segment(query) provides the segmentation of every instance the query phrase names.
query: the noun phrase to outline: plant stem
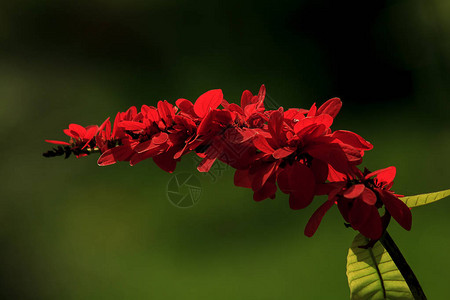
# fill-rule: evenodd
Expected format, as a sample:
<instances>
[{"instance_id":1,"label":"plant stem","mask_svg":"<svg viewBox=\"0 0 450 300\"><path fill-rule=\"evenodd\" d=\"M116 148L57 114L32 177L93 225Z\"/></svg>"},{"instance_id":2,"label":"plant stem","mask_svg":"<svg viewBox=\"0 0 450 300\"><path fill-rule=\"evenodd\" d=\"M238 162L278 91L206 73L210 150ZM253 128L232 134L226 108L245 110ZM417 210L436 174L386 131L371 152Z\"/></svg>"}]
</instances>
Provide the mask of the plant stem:
<instances>
[{"instance_id":1,"label":"plant stem","mask_svg":"<svg viewBox=\"0 0 450 300\"><path fill-rule=\"evenodd\" d=\"M389 254L404 278L414 298L414 299L418 300L427 299L415 275L397 246L386 230L380 241Z\"/></svg>"}]
</instances>

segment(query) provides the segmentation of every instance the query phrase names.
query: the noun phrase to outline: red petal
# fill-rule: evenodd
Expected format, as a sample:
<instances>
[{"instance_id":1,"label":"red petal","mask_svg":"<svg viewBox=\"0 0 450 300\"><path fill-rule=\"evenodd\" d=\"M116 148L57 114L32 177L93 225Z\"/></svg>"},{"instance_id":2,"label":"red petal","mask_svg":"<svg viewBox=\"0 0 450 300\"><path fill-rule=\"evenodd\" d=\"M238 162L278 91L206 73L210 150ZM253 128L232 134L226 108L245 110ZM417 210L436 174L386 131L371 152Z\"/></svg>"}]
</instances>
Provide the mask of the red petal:
<instances>
[{"instance_id":1,"label":"red petal","mask_svg":"<svg viewBox=\"0 0 450 300\"><path fill-rule=\"evenodd\" d=\"M301 130L311 125L315 125L317 126L321 125L321 124L325 126L325 129L327 129L331 126L333 122L333 118L331 116L327 115L319 115L321 116L313 117L308 117L298 121L295 125L294 127L294 131L298 134L302 131Z\"/></svg>"},{"instance_id":2,"label":"red petal","mask_svg":"<svg viewBox=\"0 0 450 300\"><path fill-rule=\"evenodd\" d=\"M241 107L234 103L231 103L227 108L228 110L239 113L240 115L244 115L244 111Z\"/></svg>"},{"instance_id":3,"label":"red petal","mask_svg":"<svg viewBox=\"0 0 450 300\"><path fill-rule=\"evenodd\" d=\"M396 168L393 166L387 168L375 171L365 176L365 179L367 179L376 175L378 182L384 182L388 184L392 183L396 175Z\"/></svg>"},{"instance_id":4,"label":"red petal","mask_svg":"<svg viewBox=\"0 0 450 300\"><path fill-rule=\"evenodd\" d=\"M311 170L314 174L316 181L316 183L322 183L326 181L328 176L328 164L318 159L313 159L311 165Z\"/></svg>"},{"instance_id":5,"label":"red petal","mask_svg":"<svg viewBox=\"0 0 450 300\"><path fill-rule=\"evenodd\" d=\"M222 99L221 104L225 109L229 109L228 108L230 104L226 99Z\"/></svg>"},{"instance_id":6,"label":"red petal","mask_svg":"<svg viewBox=\"0 0 450 300\"><path fill-rule=\"evenodd\" d=\"M214 140L213 140L209 146L203 154L204 159L202 160L197 168L199 172L208 172L212 166L215 161L221 153L222 146L221 141L219 137Z\"/></svg>"},{"instance_id":7,"label":"red petal","mask_svg":"<svg viewBox=\"0 0 450 300\"><path fill-rule=\"evenodd\" d=\"M308 112L307 117L312 117L316 116L317 108L315 102L311 107L309 111Z\"/></svg>"},{"instance_id":8,"label":"red petal","mask_svg":"<svg viewBox=\"0 0 450 300\"><path fill-rule=\"evenodd\" d=\"M265 153L270 154L274 153L275 150L270 146L266 139L260 136L257 136L252 142L256 148Z\"/></svg>"},{"instance_id":9,"label":"red petal","mask_svg":"<svg viewBox=\"0 0 450 300\"><path fill-rule=\"evenodd\" d=\"M137 146L133 149L138 153L143 153L149 151L158 147L160 145L156 145L152 140L149 140L142 142L136 145Z\"/></svg>"},{"instance_id":10,"label":"red petal","mask_svg":"<svg viewBox=\"0 0 450 300\"><path fill-rule=\"evenodd\" d=\"M165 143L168 139L168 134L164 132L159 132L159 133L153 136L152 139L153 143L154 143L158 145Z\"/></svg>"},{"instance_id":11,"label":"red petal","mask_svg":"<svg viewBox=\"0 0 450 300\"><path fill-rule=\"evenodd\" d=\"M224 135L226 142L229 142L233 144L241 144L247 141L252 138L257 134L254 130L245 128L239 128L231 127L224 132ZM234 146L232 145L227 145L230 146Z\"/></svg>"},{"instance_id":12,"label":"red petal","mask_svg":"<svg viewBox=\"0 0 450 300\"><path fill-rule=\"evenodd\" d=\"M194 110L198 117L204 117L209 111L215 109L221 104L223 97L222 90L218 89L214 89L216 90L211 90L201 95L197 100L194 105Z\"/></svg>"},{"instance_id":13,"label":"red petal","mask_svg":"<svg viewBox=\"0 0 450 300\"><path fill-rule=\"evenodd\" d=\"M217 158L213 158L205 157L200 163L198 167L197 168L199 172L208 172L212 166L216 159Z\"/></svg>"},{"instance_id":14,"label":"red petal","mask_svg":"<svg viewBox=\"0 0 450 300\"><path fill-rule=\"evenodd\" d=\"M343 194L344 197L348 199L353 199L358 197L362 194L365 189L365 188L364 184L357 184L349 187Z\"/></svg>"},{"instance_id":15,"label":"red petal","mask_svg":"<svg viewBox=\"0 0 450 300\"><path fill-rule=\"evenodd\" d=\"M131 106L123 115L124 115L123 120L132 120L137 114L137 108L135 106Z\"/></svg>"},{"instance_id":16,"label":"red petal","mask_svg":"<svg viewBox=\"0 0 450 300\"><path fill-rule=\"evenodd\" d=\"M407 230L411 230L412 220L412 215L410 210L405 203L392 194L391 192L379 189L377 189L385 206L388 211L392 216L401 226Z\"/></svg>"},{"instance_id":17,"label":"red petal","mask_svg":"<svg viewBox=\"0 0 450 300\"><path fill-rule=\"evenodd\" d=\"M257 132L255 130L251 129L249 129L244 128L238 132L241 134L241 140L238 141L241 143L243 143L250 140L251 139L256 136Z\"/></svg>"},{"instance_id":18,"label":"red petal","mask_svg":"<svg viewBox=\"0 0 450 300\"><path fill-rule=\"evenodd\" d=\"M313 236L321 222L326 212L334 205L334 201L327 201L321 205L314 213L309 220L305 228L304 233L305 235L309 237Z\"/></svg>"},{"instance_id":19,"label":"red petal","mask_svg":"<svg viewBox=\"0 0 450 300\"><path fill-rule=\"evenodd\" d=\"M283 147L278 149L273 152L273 157L276 159L280 159L288 156L293 153L296 149L296 148L287 147Z\"/></svg>"},{"instance_id":20,"label":"red petal","mask_svg":"<svg viewBox=\"0 0 450 300\"><path fill-rule=\"evenodd\" d=\"M314 195L314 181L312 186L308 185L304 187L301 191L297 191L290 194L289 201L290 208L294 210L297 210L305 208L312 202Z\"/></svg>"},{"instance_id":21,"label":"red petal","mask_svg":"<svg viewBox=\"0 0 450 300\"><path fill-rule=\"evenodd\" d=\"M175 153L173 158L175 159L179 159L182 155L186 154L189 150L188 148L189 144L185 144L183 148Z\"/></svg>"},{"instance_id":22,"label":"red petal","mask_svg":"<svg viewBox=\"0 0 450 300\"><path fill-rule=\"evenodd\" d=\"M353 203L349 215L349 219L352 226L356 229L357 229L365 223L367 222L370 216L373 206L368 205L363 201L358 198L353 201Z\"/></svg>"},{"instance_id":23,"label":"red petal","mask_svg":"<svg viewBox=\"0 0 450 300\"><path fill-rule=\"evenodd\" d=\"M330 183L331 186L332 184L335 188L328 194L328 199L331 200L335 198L342 190L346 185L346 182L336 182L334 183ZM346 198L341 198L344 199Z\"/></svg>"},{"instance_id":24,"label":"red petal","mask_svg":"<svg viewBox=\"0 0 450 300\"><path fill-rule=\"evenodd\" d=\"M130 159L129 158L130 164L130 166L133 166L142 161L161 154L166 150L166 147L159 145L154 145L154 146L146 151L145 151L138 153L134 153Z\"/></svg>"},{"instance_id":25,"label":"red petal","mask_svg":"<svg viewBox=\"0 0 450 300\"><path fill-rule=\"evenodd\" d=\"M282 108L281 108L271 113L269 119L268 124L268 128L273 138L277 139L279 136L283 127L283 113Z\"/></svg>"},{"instance_id":26,"label":"red petal","mask_svg":"<svg viewBox=\"0 0 450 300\"><path fill-rule=\"evenodd\" d=\"M105 129L108 123L109 123L109 127L111 127L110 121L110 117L108 117L101 125L98 130L99 132Z\"/></svg>"},{"instance_id":27,"label":"red petal","mask_svg":"<svg viewBox=\"0 0 450 300\"><path fill-rule=\"evenodd\" d=\"M258 112L257 107L257 103L254 103L247 105L244 109L243 111L245 116L251 116L253 114ZM254 96L253 98L255 98Z\"/></svg>"},{"instance_id":28,"label":"red petal","mask_svg":"<svg viewBox=\"0 0 450 300\"><path fill-rule=\"evenodd\" d=\"M377 240L380 239L382 234L383 230L381 219L379 214L378 211L375 206L368 206L370 207L369 212L365 220L365 222L356 228L354 227L356 229L360 231L360 233L369 238L373 240Z\"/></svg>"},{"instance_id":29,"label":"red petal","mask_svg":"<svg viewBox=\"0 0 450 300\"><path fill-rule=\"evenodd\" d=\"M341 148L346 156L348 161L351 162L358 164L360 164L357 162L360 162L362 158L362 154L364 154L365 153L349 145L341 143L339 143L340 148Z\"/></svg>"},{"instance_id":30,"label":"red petal","mask_svg":"<svg viewBox=\"0 0 450 300\"><path fill-rule=\"evenodd\" d=\"M342 197L337 201L337 205L340 212L346 222L350 223L349 217L350 205L353 201Z\"/></svg>"},{"instance_id":31,"label":"red petal","mask_svg":"<svg viewBox=\"0 0 450 300\"><path fill-rule=\"evenodd\" d=\"M130 130L133 131L145 129L146 127L143 123L132 121L123 121L119 122L118 126L126 130Z\"/></svg>"},{"instance_id":32,"label":"red petal","mask_svg":"<svg viewBox=\"0 0 450 300\"><path fill-rule=\"evenodd\" d=\"M100 156L97 162L99 166L105 166L117 163L113 153L112 149L108 149Z\"/></svg>"},{"instance_id":33,"label":"red petal","mask_svg":"<svg viewBox=\"0 0 450 300\"><path fill-rule=\"evenodd\" d=\"M176 106L180 108L181 111L190 115L195 115L194 108L194 106L191 101L190 101L186 99L178 99L176 102Z\"/></svg>"},{"instance_id":34,"label":"red petal","mask_svg":"<svg viewBox=\"0 0 450 300\"><path fill-rule=\"evenodd\" d=\"M77 124L70 124L68 129L76 133L80 137L84 137L86 133L86 129L82 126Z\"/></svg>"},{"instance_id":35,"label":"red petal","mask_svg":"<svg viewBox=\"0 0 450 300\"><path fill-rule=\"evenodd\" d=\"M300 120L305 118L304 114L305 112L305 110L299 109L288 109L288 110L284 112L284 118L288 120L290 120L294 122L298 122Z\"/></svg>"},{"instance_id":36,"label":"red petal","mask_svg":"<svg viewBox=\"0 0 450 300\"><path fill-rule=\"evenodd\" d=\"M235 185L240 187L251 188L251 178L249 174L249 170L247 169L243 169L245 170L236 170L234 176L234 183Z\"/></svg>"},{"instance_id":37,"label":"red petal","mask_svg":"<svg viewBox=\"0 0 450 300\"><path fill-rule=\"evenodd\" d=\"M141 109L142 112L145 118L151 123L159 123L161 119L160 114L156 108L143 105Z\"/></svg>"},{"instance_id":38,"label":"red petal","mask_svg":"<svg viewBox=\"0 0 450 300\"><path fill-rule=\"evenodd\" d=\"M218 123L223 126L225 126L229 124L233 121L233 116L230 111L222 110L213 110L212 112L214 119L214 121Z\"/></svg>"},{"instance_id":39,"label":"red petal","mask_svg":"<svg viewBox=\"0 0 450 300\"><path fill-rule=\"evenodd\" d=\"M315 187L315 179L314 175L310 169L304 165L300 163L296 162L292 166L288 167L278 175L278 185L284 193L290 194L289 202L291 209L300 209L304 208L309 205L312 201L314 195Z\"/></svg>"},{"instance_id":40,"label":"red petal","mask_svg":"<svg viewBox=\"0 0 450 300\"><path fill-rule=\"evenodd\" d=\"M199 136L207 134L211 129L212 125L213 117L212 111L208 112L201 121L197 128L197 135Z\"/></svg>"},{"instance_id":41,"label":"red petal","mask_svg":"<svg viewBox=\"0 0 450 300\"><path fill-rule=\"evenodd\" d=\"M153 160L158 167L167 172L171 173L175 170L177 162L177 160L173 159L173 152L169 151L161 154L157 156L153 157Z\"/></svg>"},{"instance_id":42,"label":"red petal","mask_svg":"<svg viewBox=\"0 0 450 300\"><path fill-rule=\"evenodd\" d=\"M330 115L334 119L342 107L342 103L340 99L338 98L332 98L321 105L317 111L317 115L326 114Z\"/></svg>"},{"instance_id":43,"label":"red petal","mask_svg":"<svg viewBox=\"0 0 450 300\"><path fill-rule=\"evenodd\" d=\"M330 165L328 165L328 175L327 179L331 182L342 181L346 179L346 175L343 173L337 171Z\"/></svg>"},{"instance_id":44,"label":"red petal","mask_svg":"<svg viewBox=\"0 0 450 300\"><path fill-rule=\"evenodd\" d=\"M262 188L257 191L254 192L253 197L254 201L261 201L268 198L275 198L275 196L277 189L275 182L275 176L271 176L273 177L269 178Z\"/></svg>"},{"instance_id":45,"label":"red petal","mask_svg":"<svg viewBox=\"0 0 450 300\"><path fill-rule=\"evenodd\" d=\"M118 123L120 122L121 114L119 111L116 115L113 126L113 128L111 136L112 138L116 138Z\"/></svg>"},{"instance_id":46,"label":"red petal","mask_svg":"<svg viewBox=\"0 0 450 300\"><path fill-rule=\"evenodd\" d=\"M45 142L46 142L59 145L70 145L70 143L65 142L61 141L51 140L45 140Z\"/></svg>"},{"instance_id":47,"label":"red petal","mask_svg":"<svg viewBox=\"0 0 450 300\"><path fill-rule=\"evenodd\" d=\"M87 140L82 148L83 149L88 146L88 145L95 136L96 135L98 131L98 127L95 125L96 126L92 126L88 127L86 134L84 137L85 140Z\"/></svg>"},{"instance_id":48,"label":"red petal","mask_svg":"<svg viewBox=\"0 0 450 300\"><path fill-rule=\"evenodd\" d=\"M307 126L300 129L296 134L299 138L305 138L305 136L309 136L318 129L318 128L322 130L321 134L323 134L324 133L326 129L323 125L321 126L314 123L314 124L307 125ZM298 130L301 127L297 127ZM294 127L295 129L295 126Z\"/></svg>"},{"instance_id":49,"label":"red petal","mask_svg":"<svg viewBox=\"0 0 450 300\"><path fill-rule=\"evenodd\" d=\"M271 175L274 170L276 166L276 165L275 161L271 163L262 163L251 168L249 173L251 177L252 176L253 176L252 181L252 187L253 191L256 191L261 189Z\"/></svg>"},{"instance_id":50,"label":"red petal","mask_svg":"<svg viewBox=\"0 0 450 300\"><path fill-rule=\"evenodd\" d=\"M75 139L78 139L79 137L79 135L75 132L69 129L64 129L63 131L66 135Z\"/></svg>"},{"instance_id":51,"label":"red petal","mask_svg":"<svg viewBox=\"0 0 450 300\"><path fill-rule=\"evenodd\" d=\"M264 84L262 85L261 86L258 94L257 107L261 107L263 106L263 102L265 98L266 93L266 89Z\"/></svg>"},{"instance_id":52,"label":"red petal","mask_svg":"<svg viewBox=\"0 0 450 300\"><path fill-rule=\"evenodd\" d=\"M337 144L332 143L328 144L325 143L321 144L317 144L305 147L305 151L313 157L321 160L329 164L337 171L346 174L349 169L348 160L344 152L341 147Z\"/></svg>"},{"instance_id":53,"label":"red petal","mask_svg":"<svg viewBox=\"0 0 450 300\"><path fill-rule=\"evenodd\" d=\"M129 146L123 145L106 150L99 158L97 162L99 166L104 166L116 163L118 161L128 161L134 153Z\"/></svg>"},{"instance_id":54,"label":"red petal","mask_svg":"<svg viewBox=\"0 0 450 300\"><path fill-rule=\"evenodd\" d=\"M363 192L361 197L364 202L369 205L375 205L375 204L377 200L376 194L371 190L367 188L365 188Z\"/></svg>"},{"instance_id":55,"label":"red petal","mask_svg":"<svg viewBox=\"0 0 450 300\"><path fill-rule=\"evenodd\" d=\"M253 96L253 95L249 90L245 90L242 94L241 99L241 108L243 109L249 104L251 104L251 100Z\"/></svg>"},{"instance_id":56,"label":"red petal","mask_svg":"<svg viewBox=\"0 0 450 300\"><path fill-rule=\"evenodd\" d=\"M292 178L292 173L293 167L291 166L286 166L278 175L278 176L277 180L278 186L283 193L288 194L292 193L294 190L292 187L292 182L291 184Z\"/></svg>"},{"instance_id":57,"label":"red petal","mask_svg":"<svg viewBox=\"0 0 450 300\"><path fill-rule=\"evenodd\" d=\"M338 130L334 132L333 131L332 137L333 137L339 140L344 143L354 147L355 148L362 150L369 150L373 148L373 145L367 141L357 134L349 131L342 130Z\"/></svg>"},{"instance_id":58,"label":"red petal","mask_svg":"<svg viewBox=\"0 0 450 300\"><path fill-rule=\"evenodd\" d=\"M165 101L159 101L157 104L158 111L160 118L164 120L166 126L170 126L172 122L175 115L174 108L173 110L173 105L164 100Z\"/></svg>"}]
</instances>

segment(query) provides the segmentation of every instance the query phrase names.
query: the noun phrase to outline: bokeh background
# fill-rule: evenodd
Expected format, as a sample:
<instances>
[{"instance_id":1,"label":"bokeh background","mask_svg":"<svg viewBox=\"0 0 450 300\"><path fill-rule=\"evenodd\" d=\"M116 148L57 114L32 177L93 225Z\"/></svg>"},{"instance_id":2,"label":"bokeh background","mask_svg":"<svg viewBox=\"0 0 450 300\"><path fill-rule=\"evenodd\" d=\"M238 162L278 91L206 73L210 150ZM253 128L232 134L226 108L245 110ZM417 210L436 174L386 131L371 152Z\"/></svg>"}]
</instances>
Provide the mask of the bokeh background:
<instances>
[{"instance_id":1,"label":"bokeh background","mask_svg":"<svg viewBox=\"0 0 450 300\"><path fill-rule=\"evenodd\" d=\"M138 1L134 0L48 1L19 1L2 1L0 5L0 135L1 139L0 256L0 295L5 299L347 299L349 294L345 273L346 253L355 232L345 228L336 208L328 213L314 238L306 238L302 232L308 218L324 199L318 198L309 209L294 211L289 209L286 195L278 194L276 199L254 203L251 191L234 187L232 170L214 169L214 176L196 174L194 156L187 156L176 171L194 173L201 182L202 196L197 205L188 209L175 208L166 198L166 189L171 176L147 160L132 168L124 164L101 168L96 166L96 156L81 159L43 158L40 153L50 149L43 139L65 139L62 130L70 123L97 124L132 105L154 104L163 98L173 102L181 97L193 100L208 89L222 88L227 99L237 103L244 88L256 93L262 83L266 84L271 104L287 107L308 107L314 102L321 103L334 96L342 98L344 106L333 127L358 132L376 146L365 157L365 165L374 170L392 165L398 168L395 191L408 195L450 188L450 17L450 1L398 0L373 2L318 0L252 2L240 1ZM409 233L394 224L390 230L419 279L430 299L445 299L450 292L448 282L450 236L449 199L413 211L413 229Z\"/></svg>"}]
</instances>

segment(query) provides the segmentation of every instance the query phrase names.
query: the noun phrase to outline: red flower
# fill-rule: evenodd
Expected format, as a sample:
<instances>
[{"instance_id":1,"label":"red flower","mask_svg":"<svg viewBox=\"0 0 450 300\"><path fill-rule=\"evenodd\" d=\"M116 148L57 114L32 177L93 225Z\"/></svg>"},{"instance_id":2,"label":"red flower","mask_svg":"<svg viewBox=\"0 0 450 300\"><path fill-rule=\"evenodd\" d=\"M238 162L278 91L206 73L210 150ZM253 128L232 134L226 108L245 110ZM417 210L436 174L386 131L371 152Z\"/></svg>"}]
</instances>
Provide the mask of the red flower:
<instances>
[{"instance_id":1,"label":"red flower","mask_svg":"<svg viewBox=\"0 0 450 300\"><path fill-rule=\"evenodd\" d=\"M396 171L395 167L391 167L380 170L371 173L366 170L363 175L358 169L354 168L353 173L356 174L346 180L319 185L316 190L317 195L328 194L328 200L317 209L310 219L305 229L305 235L312 236L317 229L325 213L336 203L343 217L354 229L359 231L368 238L375 240L380 238L388 222L383 222L383 218L386 220L391 216L403 227L407 230L411 230L412 218L411 213L408 207L390 189L392 186ZM384 204L386 213L382 218L378 211Z\"/></svg>"},{"instance_id":2,"label":"red flower","mask_svg":"<svg viewBox=\"0 0 450 300\"><path fill-rule=\"evenodd\" d=\"M195 150L200 157L203 158L198 167L199 172L208 172L215 161L223 154L223 150L226 146L224 136L226 129L230 127L234 121L234 116L230 111L217 109L218 106L224 102L223 95L221 90L212 90L201 95L193 105L187 100L181 99L176 102L180 107L182 114L199 122L196 135L194 138L187 140L185 149Z\"/></svg>"},{"instance_id":3,"label":"red flower","mask_svg":"<svg viewBox=\"0 0 450 300\"><path fill-rule=\"evenodd\" d=\"M250 183L248 185L247 180L254 180L258 182L259 178L267 178L277 182L281 190L289 195L289 201L291 209L300 209L309 205L314 197L315 183L323 183L327 179L346 175L350 170L352 165L360 163L365 150L371 150L373 146L357 134L346 131L339 131L332 133L330 127L341 106L341 100L334 98L329 100L318 109L313 105L310 110L292 109L284 112L282 108L275 111L268 112L270 115L267 126L261 130L255 131L255 136L252 141L256 149L260 151L259 155L254 155L254 159L264 161L251 166L248 171L240 170L235 173L235 183L239 186L247 187L251 186L254 192L259 194L253 198L261 199L262 195L272 199L277 188L271 180L263 181L264 185ZM239 177L247 177L244 181ZM270 189L264 184L270 184Z\"/></svg>"},{"instance_id":4,"label":"red flower","mask_svg":"<svg viewBox=\"0 0 450 300\"><path fill-rule=\"evenodd\" d=\"M241 106L233 103L229 103L225 100L222 101L222 106L227 110L231 112L236 115L236 121L240 128L244 129L253 128L262 128L265 122L267 122L268 118L264 113L264 102L266 91L265 87L263 84L260 88L258 95L253 95L250 91L246 90L243 93L241 97Z\"/></svg>"},{"instance_id":5,"label":"red flower","mask_svg":"<svg viewBox=\"0 0 450 300\"><path fill-rule=\"evenodd\" d=\"M132 149L136 144L130 137L130 135L126 133L124 126L118 126L121 125L128 124L123 122L132 121L137 115L137 110L135 106L131 106L126 112L120 112L116 115L113 128L111 134L111 125L108 120L105 126L105 130L100 133L97 142L102 153L97 162L99 166L105 166L114 164L118 161L128 161L134 153Z\"/></svg>"},{"instance_id":6,"label":"red flower","mask_svg":"<svg viewBox=\"0 0 450 300\"><path fill-rule=\"evenodd\" d=\"M53 140L46 140L46 142L58 145L68 146L65 151L70 151L67 153L74 153L78 159L80 157L86 156L92 151L93 151L96 145L94 138L99 133L99 127L96 125L91 125L86 127L76 124L70 124L68 129L64 129L63 131L66 135L70 137L70 143L66 142Z\"/></svg>"}]
</instances>

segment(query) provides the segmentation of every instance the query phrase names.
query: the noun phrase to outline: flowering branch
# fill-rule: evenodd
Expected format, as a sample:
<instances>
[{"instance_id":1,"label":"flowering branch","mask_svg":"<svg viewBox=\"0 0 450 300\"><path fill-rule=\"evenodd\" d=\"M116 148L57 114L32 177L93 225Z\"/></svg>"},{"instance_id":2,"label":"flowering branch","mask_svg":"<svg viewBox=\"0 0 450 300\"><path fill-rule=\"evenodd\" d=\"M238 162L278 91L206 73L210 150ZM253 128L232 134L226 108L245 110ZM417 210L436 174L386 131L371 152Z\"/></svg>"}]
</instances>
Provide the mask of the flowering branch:
<instances>
[{"instance_id":1,"label":"flowering branch","mask_svg":"<svg viewBox=\"0 0 450 300\"><path fill-rule=\"evenodd\" d=\"M415 277L386 231L391 216L406 230L411 230L412 214L406 203L427 204L450 194L446 192L418 199L405 197L403 201L391 190L397 169L393 166L372 172L358 167L362 162L365 152L373 148L372 144L356 133L344 130L332 131L331 126L342 106L340 99L334 97L318 107L314 104L308 109L298 108L267 110L264 106L266 90L263 84L256 96L247 90L242 93L240 105L226 101L220 89L204 92L194 103L181 97L173 105L166 101L158 101L156 107L143 105L140 110L133 106L124 112L118 112L112 124L109 117L100 125L83 126L71 123L64 133L70 138L69 142L50 140L46 141L57 146L44 154L45 157L66 156L73 154L78 158L94 153L101 153L97 163L101 166L112 165L119 161L125 161L132 165L151 158L162 170L172 173L183 155L193 151L201 160L197 169L201 172L208 172L216 160L222 161L235 169L234 185L252 189L255 202L275 198L277 190L289 195L289 207L295 210L302 209L310 205L316 195L327 195L328 199L313 213L305 228L305 235L311 237L316 231L323 217L330 208L336 204L346 223L370 240L365 247L373 247L380 240L392 256L415 295L421 299L423 293Z\"/></svg>"}]
</instances>

